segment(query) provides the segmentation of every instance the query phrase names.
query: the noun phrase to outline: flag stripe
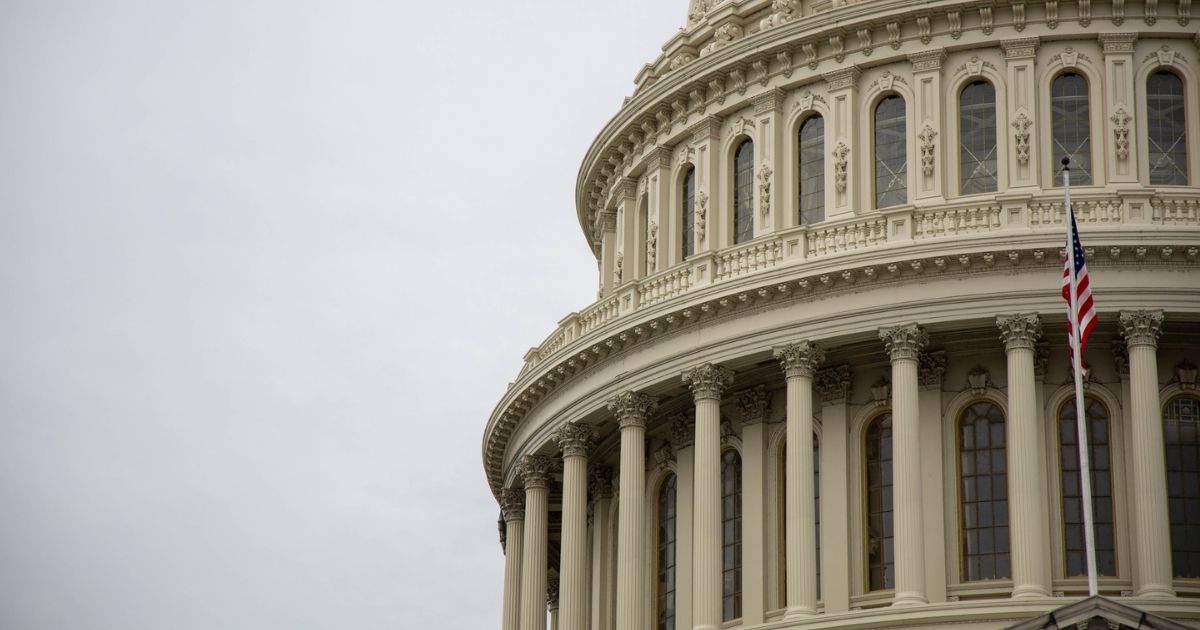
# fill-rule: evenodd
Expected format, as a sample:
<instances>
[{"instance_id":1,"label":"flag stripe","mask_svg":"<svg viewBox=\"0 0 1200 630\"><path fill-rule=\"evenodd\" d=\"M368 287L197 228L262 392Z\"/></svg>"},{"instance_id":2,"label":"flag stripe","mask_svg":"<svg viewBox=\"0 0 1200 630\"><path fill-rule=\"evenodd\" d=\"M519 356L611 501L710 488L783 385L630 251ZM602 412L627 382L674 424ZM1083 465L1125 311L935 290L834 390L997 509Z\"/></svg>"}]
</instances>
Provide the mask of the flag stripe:
<instances>
[{"instance_id":1,"label":"flag stripe","mask_svg":"<svg viewBox=\"0 0 1200 630\"><path fill-rule=\"evenodd\" d=\"M1098 323L1098 318L1090 288L1090 282L1083 250L1080 241L1073 209L1070 213L1071 238L1067 245L1074 253L1075 294L1076 312L1081 332L1079 339L1080 355L1084 351L1088 339ZM1070 315L1071 291L1071 257L1067 255L1064 261L1062 295L1068 304L1068 312ZM1075 336L1071 334L1069 347L1074 353ZM1068 317L1068 331L1072 333L1071 318Z\"/></svg>"}]
</instances>

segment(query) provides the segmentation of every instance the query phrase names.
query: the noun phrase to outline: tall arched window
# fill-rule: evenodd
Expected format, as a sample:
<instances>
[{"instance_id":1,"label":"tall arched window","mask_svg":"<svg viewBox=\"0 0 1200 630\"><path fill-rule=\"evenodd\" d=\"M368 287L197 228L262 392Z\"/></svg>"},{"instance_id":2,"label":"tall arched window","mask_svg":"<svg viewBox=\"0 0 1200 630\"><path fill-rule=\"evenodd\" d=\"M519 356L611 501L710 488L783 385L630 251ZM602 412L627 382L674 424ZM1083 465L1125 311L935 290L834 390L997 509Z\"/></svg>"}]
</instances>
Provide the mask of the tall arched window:
<instances>
[{"instance_id":1,"label":"tall arched window","mask_svg":"<svg viewBox=\"0 0 1200 630\"><path fill-rule=\"evenodd\" d=\"M972 194L997 191L997 152L995 90L992 84L986 81L975 81L964 87L960 94L959 109L960 169L960 186L962 194Z\"/></svg>"},{"instance_id":2,"label":"tall arched window","mask_svg":"<svg viewBox=\"0 0 1200 630\"><path fill-rule=\"evenodd\" d=\"M897 95L890 95L880 100L875 109L874 131L875 165L875 188L876 208L882 208L907 203L907 166L905 104L903 98Z\"/></svg>"},{"instance_id":3,"label":"tall arched window","mask_svg":"<svg viewBox=\"0 0 1200 630\"><path fill-rule=\"evenodd\" d=\"M657 574L658 578L657 593L657 630L675 630L676 552L676 475L670 474L662 483L659 491L658 502Z\"/></svg>"},{"instance_id":4,"label":"tall arched window","mask_svg":"<svg viewBox=\"0 0 1200 630\"><path fill-rule=\"evenodd\" d=\"M695 234L695 167L689 167L682 184L682 240L682 258L686 259L695 254L696 243Z\"/></svg>"},{"instance_id":5,"label":"tall arched window","mask_svg":"<svg viewBox=\"0 0 1200 630\"><path fill-rule=\"evenodd\" d=\"M1054 79L1051 90L1052 158L1049 165L1051 180L1055 186L1061 186L1062 180L1058 173L1061 166L1060 161L1063 156L1071 157L1070 176L1072 185L1092 185L1092 166L1090 142L1090 116L1087 80L1080 74L1067 72Z\"/></svg>"},{"instance_id":6,"label":"tall arched window","mask_svg":"<svg viewBox=\"0 0 1200 630\"><path fill-rule=\"evenodd\" d=\"M1189 396L1180 396L1169 401L1164 408L1163 415L1173 568L1175 577L1184 578L1200 578L1200 484L1195 483L1200 474L1200 398Z\"/></svg>"},{"instance_id":7,"label":"tall arched window","mask_svg":"<svg viewBox=\"0 0 1200 630\"><path fill-rule=\"evenodd\" d=\"M787 582L786 567L786 509L787 475L787 456L786 439L781 443L780 466L779 519L779 551L780 587L781 599L786 603ZM814 553L818 559L817 566L817 593L819 599L821 592L821 564L819 560L821 546L820 533L820 453L819 436L814 432L813 441L814 485L814 524L816 535L816 547Z\"/></svg>"},{"instance_id":8,"label":"tall arched window","mask_svg":"<svg viewBox=\"0 0 1200 630\"><path fill-rule=\"evenodd\" d=\"M865 432L866 488L866 555L868 567L868 590L892 589L895 585L895 565L893 511L893 470L892 417L890 412L874 418Z\"/></svg>"},{"instance_id":9,"label":"tall arched window","mask_svg":"<svg viewBox=\"0 0 1200 630\"><path fill-rule=\"evenodd\" d=\"M741 458L737 451L731 449L724 452L722 456L721 478L722 490L722 539L723 595L722 608L724 621L739 618L742 614L742 564L741 493L742 477Z\"/></svg>"},{"instance_id":10,"label":"tall arched window","mask_svg":"<svg viewBox=\"0 0 1200 630\"><path fill-rule=\"evenodd\" d=\"M1177 75L1168 71L1156 71L1147 80L1147 114L1149 150L1150 185L1188 185L1185 98L1183 82Z\"/></svg>"},{"instance_id":11,"label":"tall arched window","mask_svg":"<svg viewBox=\"0 0 1200 630\"><path fill-rule=\"evenodd\" d=\"M799 206L800 210L799 223L806 225L821 222L825 217L824 160L824 124L822 116L814 115L807 119L801 126L799 132Z\"/></svg>"},{"instance_id":12,"label":"tall arched window","mask_svg":"<svg viewBox=\"0 0 1200 630\"><path fill-rule=\"evenodd\" d=\"M1009 547L1005 418L998 407L990 402L981 402L968 407L960 417L958 430L962 537L960 546L962 561L962 580L967 581L1007 578L1011 576Z\"/></svg>"},{"instance_id":13,"label":"tall arched window","mask_svg":"<svg viewBox=\"0 0 1200 630\"><path fill-rule=\"evenodd\" d=\"M753 239L753 205L754 173L753 142L747 138L739 146L735 154L734 208L735 238L735 243L745 242Z\"/></svg>"},{"instance_id":14,"label":"tall arched window","mask_svg":"<svg viewBox=\"0 0 1200 630\"><path fill-rule=\"evenodd\" d=\"M1084 405L1088 442L1097 568L1099 575L1116 576L1116 563L1111 472L1109 418L1106 408L1095 398L1086 398ZM1062 408L1059 415L1059 431L1063 527L1065 560L1065 575L1069 577L1086 575L1087 571L1076 409L1075 400L1069 400Z\"/></svg>"}]
</instances>

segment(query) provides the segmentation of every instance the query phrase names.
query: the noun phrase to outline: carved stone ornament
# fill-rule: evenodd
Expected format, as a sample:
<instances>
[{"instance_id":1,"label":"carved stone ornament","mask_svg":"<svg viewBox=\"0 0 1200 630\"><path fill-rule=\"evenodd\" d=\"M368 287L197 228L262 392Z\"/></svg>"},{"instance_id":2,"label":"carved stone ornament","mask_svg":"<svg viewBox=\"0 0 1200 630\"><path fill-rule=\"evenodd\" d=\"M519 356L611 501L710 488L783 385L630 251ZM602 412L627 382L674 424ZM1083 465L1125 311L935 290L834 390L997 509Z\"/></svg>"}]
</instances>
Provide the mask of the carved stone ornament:
<instances>
[{"instance_id":1,"label":"carved stone ornament","mask_svg":"<svg viewBox=\"0 0 1200 630\"><path fill-rule=\"evenodd\" d=\"M891 383L886 377L882 377L872 385L870 389L873 403L877 405L887 405L891 399Z\"/></svg>"},{"instance_id":2,"label":"carved stone ornament","mask_svg":"<svg viewBox=\"0 0 1200 630\"><path fill-rule=\"evenodd\" d=\"M802 340L795 343L775 348L773 352L774 357L779 360L786 377L813 377L820 364L824 362L826 356L824 350L817 344L807 340Z\"/></svg>"},{"instance_id":3,"label":"carved stone ornament","mask_svg":"<svg viewBox=\"0 0 1200 630\"><path fill-rule=\"evenodd\" d=\"M800 17L800 5L799 0L773 0L772 5L772 11L767 17L760 21L760 30L766 30L773 27L793 20Z\"/></svg>"},{"instance_id":4,"label":"carved stone ornament","mask_svg":"<svg viewBox=\"0 0 1200 630\"><path fill-rule=\"evenodd\" d=\"M947 359L944 351L939 351L930 353L922 352L919 356L919 385L923 388L940 388L943 382Z\"/></svg>"},{"instance_id":5,"label":"carved stone ornament","mask_svg":"<svg viewBox=\"0 0 1200 630\"><path fill-rule=\"evenodd\" d=\"M1043 340L1035 344L1034 372L1036 380L1043 381L1046 375L1049 362L1049 343Z\"/></svg>"},{"instance_id":6,"label":"carved stone ornament","mask_svg":"<svg viewBox=\"0 0 1200 630\"><path fill-rule=\"evenodd\" d=\"M547 592L546 596L547 608L551 611L557 610L559 606L559 577L557 573L552 573L547 576Z\"/></svg>"},{"instance_id":7,"label":"carved stone ornament","mask_svg":"<svg viewBox=\"0 0 1200 630\"><path fill-rule=\"evenodd\" d=\"M1127 378L1130 373L1129 368L1128 349L1126 344L1114 342L1110 348L1113 358L1114 365L1119 376Z\"/></svg>"},{"instance_id":8,"label":"carved stone ornament","mask_svg":"<svg viewBox=\"0 0 1200 630\"><path fill-rule=\"evenodd\" d=\"M555 437L563 453L564 458L578 456L586 457L598 434L594 427L578 422L568 422L557 430Z\"/></svg>"},{"instance_id":9,"label":"carved stone ornament","mask_svg":"<svg viewBox=\"0 0 1200 630\"><path fill-rule=\"evenodd\" d=\"M710 363L706 363L700 366L685 371L682 376L683 382L689 386L692 391L695 400L714 399L719 401L724 391L733 382L733 372L728 368Z\"/></svg>"},{"instance_id":10,"label":"carved stone ornament","mask_svg":"<svg viewBox=\"0 0 1200 630\"><path fill-rule=\"evenodd\" d=\"M533 455L524 457L520 465L520 473L523 479L525 489L540 488L548 488L550 475L556 470L556 460L547 456Z\"/></svg>"},{"instance_id":11,"label":"carved stone ornament","mask_svg":"<svg viewBox=\"0 0 1200 630\"><path fill-rule=\"evenodd\" d=\"M658 237L658 227L656 222L651 221L648 226L647 245L647 258L646 263L647 269L647 273L654 273L656 270L657 247Z\"/></svg>"},{"instance_id":12,"label":"carved stone ornament","mask_svg":"<svg viewBox=\"0 0 1200 630\"><path fill-rule=\"evenodd\" d=\"M1028 164L1030 157L1030 129L1032 122L1024 111L1018 113L1011 126L1016 130L1014 137L1018 163L1022 165Z\"/></svg>"},{"instance_id":13,"label":"carved stone ornament","mask_svg":"<svg viewBox=\"0 0 1200 630\"><path fill-rule=\"evenodd\" d=\"M697 22L704 18L715 0L691 0L688 13L689 24Z\"/></svg>"},{"instance_id":14,"label":"carved stone ornament","mask_svg":"<svg viewBox=\"0 0 1200 630\"><path fill-rule=\"evenodd\" d=\"M620 427L624 428L628 426L643 427L648 416L657 406L657 400L645 394L638 392L630 391L621 393L607 402L608 409L617 419Z\"/></svg>"},{"instance_id":15,"label":"carved stone ornament","mask_svg":"<svg viewBox=\"0 0 1200 630\"><path fill-rule=\"evenodd\" d=\"M618 252L616 256L614 274L614 283L619 285L622 281L623 269L623 252Z\"/></svg>"},{"instance_id":16,"label":"carved stone ornament","mask_svg":"<svg viewBox=\"0 0 1200 630\"><path fill-rule=\"evenodd\" d=\"M849 365L840 365L815 372L814 387L824 404L831 404L844 402L848 399L852 382L852 374Z\"/></svg>"},{"instance_id":17,"label":"carved stone ornament","mask_svg":"<svg viewBox=\"0 0 1200 630\"><path fill-rule=\"evenodd\" d=\"M501 503L504 519L508 521L524 520L525 498L525 493L523 489L515 488L506 488L502 490L501 499Z\"/></svg>"},{"instance_id":18,"label":"carved stone ornament","mask_svg":"<svg viewBox=\"0 0 1200 630\"><path fill-rule=\"evenodd\" d=\"M1137 310L1139 311L1121 311L1119 319L1119 327L1129 347L1145 345L1153 347L1157 347L1157 341L1160 335L1164 317L1162 311Z\"/></svg>"},{"instance_id":19,"label":"carved stone ornament","mask_svg":"<svg viewBox=\"0 0 1200 630\"><path fill-rule=\"evenodd\" d=\"M930 124L926 124L918 136L921 141L920 147L923 173L927 176L932 176L934 172L935 150L935 145L934 141L938 133Z\"/></svg>"},{"instance_id":20,"label":"carved stone ornament","mask_svg":"<svg viewBox=\"0 0 1200 630\"><path fill-rule=\"evenodd\" d=\"M1196 365L1185 359L1175 367L1176 377L1182 390L1192 391L1196 390L1198 370Z\"/></svg>"},{"instance_id":21,"label":"carved stone ornament","mask_svg":"<svg viewBox=\"0 0 1200 630\"><path fill-rule=\"evenodd\" d=\"M989 385L990 379L990 374L984 367L978 365L967 374L968 385L974 395L983 395L986 391Z\"/></svg>"},{"instance_id":22,"label":"carved stone ornament","mask_svg":"<svg viewBox=\"0 0 1200 630\"><path fill-rule=\"evenodd\" d=\"M674 56L671 60L669 67L672 71L676 70L696 60L693 54L686 52L680 52Z\"/></svg>"},{"instance_id":23,"label":"carved stone ornament","mask_svg":"<svg viewBox=\"0 0 1200 630\"><path fill-rule=\"evenodd\" d=\"M712 41L701 49L701 56L709 54L728 45L743 36L743 29L735 23L728 22L718 27L713 37Z\"/></svg>"},{"instance_id":24,"label":"carved stone ornament","mask_svg":"<svg viewBox=\"0 0 1200 630\"><path fill-rule=\"evenodd\" d=\"M706 192L702 191L697 191L695 198L695 218L696 222L695 229L695 235L697 243L703 242L705 237L706 229L706 221L708 196Z\"/></svg>"},{"instance_id":25,"label":"carved stone ornament","mask_svg":"<svg viewBox=\"0 0 1200 630\"><path fill-rule=\"evenodd\" d=\"M916 324L879 329L879 338L885 342L885 349L892 361L907 359L917 361L920 352L928 343L928 335L925 330Z\"/></svg>"},{"instance_id":26,"label":"carved stone ornament","mask_svg":"<svg viewBox=\"0 0 1200 630\"><path fill-rule=\"evenodd\" d=\"M677 450L688 447L693 443L694 437L694 429L695 423L694 412L683 412L672 415L670 419L671 433L671 440L673 445Z\"/></svg>"},{"instance_id":27,"label":"carved stone ornament","mask_svg":"<svg viewBox=\"0 0 1200 630\"><path fill-rule=\"evenodd\" d=\"M674 450L670 444L664 444L654 452L653 458L656 468L660 471L666 471L676 460Z\"/></svg>"},{"instance_id":28,"label":"carved stone ornament","mask_svg":"<svg viewBox=\"0 0 1200 630\"><path fill-rule=\"evenodd\" d=\"M589 487L588 490L593 500L607 498L611 498L614 493L614 486L613 471L611 467L607 466L597 466L590 471L588 482Z\"/></svg>"},{"instance_id":29,"label":"carved stone ornament","mask_svg":"<svg viewBox=\"0 0 1200 630\"><path fill-rule=\"evenodd\" d=\"M1005 344L1006 350L1023 349L1033 350L1037 341L1042 335L1042 326L1038 314L999 315L996 320L996 324L1000 331L1000 339Z\"/></svg>"},{"instance_id":30,"label":"carved stone ornament","mask_svg":"<svg viewBox=\"0 0 1200 630\"><path fill-rule=\"evenodd\" d=\"M847 157L850 151L849 147L843 141L839 141L835 147L832 154L834 161L835 186L838 193L845 193L847 185L847 176L848 162Z\"/></svg>"},{"instance_id":31,"label":"carved stone ornament","mask_svg":"<svg viewBox=\"0 0 1200 630\"><path fill-rule=\"evenodd\" d=\"M1131 118L1124 108L1120 107L1109 119L1114 125L1113 129L1115 140L1116 152L1118 159L1124 160L1128 158L1129 154L1129 129L1128 124Z\"/></svg>"},{"instance_id":32,"label":"carved stone ornament","mask_svg":"<svg viewBox=\"0 0 1200 630\"><path fill-rule=\"evenodd\" d=\"M765 422L769 419L771 397L765 386L760 385L755 387L739 392L737 399L738 406L741 413L741 421L743 426Z\"/></svg>"},{"instance_id":33,"label":"carved stone ornament","mask_svg":"<svg viewBox=\"0 0 1200 630\"><path fill-rule=\"evenodd\" d=\"M761 167L758 174L760 199L760 211L763 217L769 216L771 208L771 180L773 172L769 164L764 163Z\"/></svg>"}]
</instances>

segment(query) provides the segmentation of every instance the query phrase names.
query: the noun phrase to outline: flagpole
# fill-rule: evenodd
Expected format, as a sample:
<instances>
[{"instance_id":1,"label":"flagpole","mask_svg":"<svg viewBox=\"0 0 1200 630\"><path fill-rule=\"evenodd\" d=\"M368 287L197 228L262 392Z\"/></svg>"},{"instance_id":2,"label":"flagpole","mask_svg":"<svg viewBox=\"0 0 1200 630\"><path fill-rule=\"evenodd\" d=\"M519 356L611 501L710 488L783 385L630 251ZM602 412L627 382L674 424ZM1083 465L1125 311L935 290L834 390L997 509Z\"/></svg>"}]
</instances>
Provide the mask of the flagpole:
<instances>
[{"instance_id":1,"label":"flagpole","mask_svg":"<svg viewBox=\"0 0 1200 630\"><path fill-rule=\"evenodd\" d=\"M1076 415L1079 453L1081 486L1089 596L1098 596L1098 584L1094 532L1088 439L1084 405L1082 355L1080 348L1081 330L1079 321L1075 251L1075 224L1070 198L1070 157L1062 158L1066 225L1067 233L1066 247L1069 265L1069 316L1071 324L1069 335L1069 345L1072 349Z\"/></svg>"}]
</instances>

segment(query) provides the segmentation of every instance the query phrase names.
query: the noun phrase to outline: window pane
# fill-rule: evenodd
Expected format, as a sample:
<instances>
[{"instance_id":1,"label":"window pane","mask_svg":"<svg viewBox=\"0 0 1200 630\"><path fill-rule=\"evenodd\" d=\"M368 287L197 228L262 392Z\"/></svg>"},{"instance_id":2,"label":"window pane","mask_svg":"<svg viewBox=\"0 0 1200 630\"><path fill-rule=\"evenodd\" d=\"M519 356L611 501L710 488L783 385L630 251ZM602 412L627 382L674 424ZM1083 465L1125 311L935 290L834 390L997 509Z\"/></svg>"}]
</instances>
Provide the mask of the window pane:
<instances>
[{"instance_id":1,"label":"window pane","mask_svg":"<svg viewBox=\"0 0 1200 630\"><path fill-rule=\"evenodd\" d=\"M735 243L747 242L753 238L753 201L754 177L753 142L745 139L739 147L735 155L734 215L735 221Z\"/></svg>"},{"instance_id":2,"label":"window pane","mask_svg":"<svg viewBox=\"0 0 1200 630\"><path fill-rule=\"evenodd\" d=\"M735 450L728 450L722 456L721 476L723 492L722 503L723 585L723 620L727 621L741 616L741 490L742 476L740 455Z\"/></svg>"},{"instance_id":3,"label":"window pane","mask_svg":"<svg viewBox=\"0 0 1200 630\"><path fill-rule=\"evenodd\" d=\"M1167 455L1167 477L1177 476L1187 481L1180 484L1169 484L1168 493L1171 528L1171 543L1175 560L1173 564L1175 577L1184 578L1200 578L1200 499L1193 490L1200 475L1200 435L1197 431L1200 426L1200 398L1182 396L1169 401L1163 410L1164 434L1164 445Z\"/></svg>"},{"instance_id":4,"label":"window pane","mask_svg":"<svg viewBox=\"0 0 1200 630\"><path fill-rule=\"evenodd\" d=\"M683 214L682 218L683 234L683 246L682 257L686 258L695 254L695 169L690 167L683 181Z\"/></svg>"},{"instance_id":5,"label":"window pane","mask_svg":"<svg viewBox=\"0 0 1200 630\"><path fill-rule=\"evenodd\" d=\"M1113 516L1108 449L1109 435L1107 410L1097 399L1087 398L1085 402L1085 418L1089 429L1088 440L1093 503L1092 509L1095 535L1097 570L1100 575L1116 576L1115 542L1113 536ZM1059 418L1060 430L1061 489L1063 500L1063 523L1066 559L1066 576L1086 575L1086 561L1083 534L1084 530L1081 477L1075 401L1070 401L1062 407Z\"/></svg>"},{"instance_id":6,"label":"window pane","mask_svg":"<svg viewBox=\"0 0 1200 630\"><path fill-rule=\"evenodd\" d=\"M978 81L970 84L961 92L959 110L960 156L960 178L962 195L997 191L997 156L995 90L989 82Z\"/></svg>"},{"instance_id":7,"label":"window pane","mask_svg":"<svg viewBox=\"0 0 1200 630\"><path fill-rule=\"evenodd\" d=\"M883 99L877 106L875 112L875 180L876 208L882 208L907 203L907 173L905 127L905 104L902 98L894 94Z\"/></svg>"},{"instance_id":8,"label":"window pane","mask_svg":"<svg viewBox=\"0 0 1200 630\"><path fill-rule=\"evenodd\" d=\"M866 551L868 566L868 585L870 590L877 590L894 588L893 524L891 488L892 451L891 443L892 419L890 413L879 416L871 423L866 432L866 452L867 462L866 489L868 496L878 496L879 500L868 505L867 514ZM885 479L884 470L889 472Z\"/></svg>"},{"instance_id":9,"label":"window pane","mask_svg":"<svg viewBox=\"0 0 1200 630\"><path fill-rule=\"evenodd\" d=\"M1062 156L1070 156L1071 184L1092 185L1092 168L1090 142L1088 89L1087 81L1080 75L1068 72L1056 78L1052 84L1051 99L1052 154L1050 162L1052 185L1061 186L1060 163Z\"/></svg>"},{"instance_id":10,"label":"window pane","mask_svg":"<svg viewBox=\"0 0 1200 630\"><path fill-rule=\"evenodd\" d=\"M811 224L823 221L825 217L824 204L825 199L824 182L824 125L822 116L812 116L802 125L799 134L800 224Z\"/></svg>"},{"instance_id":11,"label":"window pane","mask_svg":"<svg viewBox=\"0 0 1200 630\"><path fill-rule=\"evenodd\" d=\"M675 546L676 530L675 526L676 504L676 476L672 473L664 481L660 489L658 505L659 534L658 547L658 601L657 630L675 630L675 625L675 561L676 553Z\"/></svg>"},{"instance_id":12,"label":"window pane","mask_svg":"<svg viewBox=\"0 0 1200 630\"><path fill-rule=\"evenodd\" d=\"M1188 185L1185 96L1181 79L1171 72L1161 71L1153 74L1147 79L1147 113L1149 148L1150 184L1155 185Z\"/></svg>"},{"instance_id":13,"label":"window pane","mask_svg":"<svg viewBox=\"0 0 1200 630\"><path fill-rule=\"evenodd\" d=\"M964 581L997 579L1009 577L1008 507L1007 503L1006 446L1005 420L999 409L991 403L983 402L973 405L964 411L959 422L960 465L962 538L960 543Z\"/></svg>"}]
</instances>

